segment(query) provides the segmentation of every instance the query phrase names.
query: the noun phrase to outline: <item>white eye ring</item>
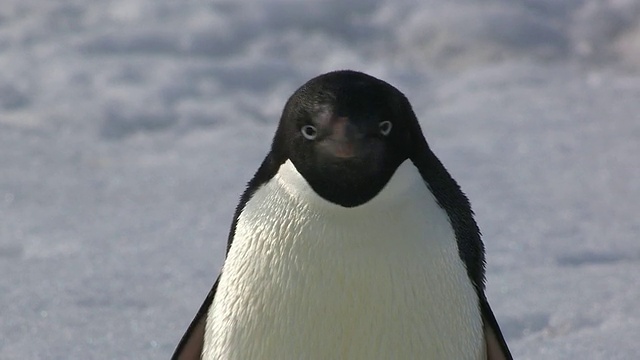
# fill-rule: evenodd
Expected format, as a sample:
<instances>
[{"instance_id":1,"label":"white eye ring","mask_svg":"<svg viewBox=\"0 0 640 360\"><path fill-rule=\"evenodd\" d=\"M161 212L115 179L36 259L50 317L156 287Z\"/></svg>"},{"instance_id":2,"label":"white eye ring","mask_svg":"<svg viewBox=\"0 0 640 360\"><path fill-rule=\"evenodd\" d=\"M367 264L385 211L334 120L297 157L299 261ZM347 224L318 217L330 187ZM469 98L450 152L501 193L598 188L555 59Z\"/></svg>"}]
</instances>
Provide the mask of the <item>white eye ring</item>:
<instances>
[{"instance_id":1,"label":"white eye ring","mask_svg":"<svg viewBox=\"0 0 640 360\"><path fill-rule=\"evenodd\" d=\"M379 123L379 127L380 133L384 136L388 136L390 133L392 129L392 123L389 121L382 121Z\"/></svg>"},{"instance_id":2,"label":"white eye ring","mask_svg":"<svg viewBox=\"0 0 640 360\"><path fill-rule=\"evenodd\" d=\"M304 138L308 140L314 140L317 136L317 129L312 125L305 125L300 130Z\"/></svg>"}]
</instances>

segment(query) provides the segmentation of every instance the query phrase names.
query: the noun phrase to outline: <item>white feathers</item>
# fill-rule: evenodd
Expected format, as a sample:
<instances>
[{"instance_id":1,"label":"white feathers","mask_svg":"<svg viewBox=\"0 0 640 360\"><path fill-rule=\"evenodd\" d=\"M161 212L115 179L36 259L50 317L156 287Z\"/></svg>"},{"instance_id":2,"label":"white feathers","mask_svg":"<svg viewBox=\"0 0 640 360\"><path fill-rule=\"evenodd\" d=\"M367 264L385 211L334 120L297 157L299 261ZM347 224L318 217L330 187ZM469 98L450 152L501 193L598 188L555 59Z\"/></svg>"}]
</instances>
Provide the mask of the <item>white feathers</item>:
<instances>
[{"instance_id":1,"label":"white feathers","mask_svg":"<svg viewBox=\"0 0 640 360\"><path fill-rule=\"evenodd\" d=\"M324 200L313 191L291 162L287 161L273 179L256 191L239 218L234 241L225 264L216 296L208 314L203 359L480 359L485 357L482 324L477 297L460 258L452 229L445 212L439 207L412 163L408 160L400 166L383 191L369 202L354 208L344 208Z\"/></svg>"}]
</instances>

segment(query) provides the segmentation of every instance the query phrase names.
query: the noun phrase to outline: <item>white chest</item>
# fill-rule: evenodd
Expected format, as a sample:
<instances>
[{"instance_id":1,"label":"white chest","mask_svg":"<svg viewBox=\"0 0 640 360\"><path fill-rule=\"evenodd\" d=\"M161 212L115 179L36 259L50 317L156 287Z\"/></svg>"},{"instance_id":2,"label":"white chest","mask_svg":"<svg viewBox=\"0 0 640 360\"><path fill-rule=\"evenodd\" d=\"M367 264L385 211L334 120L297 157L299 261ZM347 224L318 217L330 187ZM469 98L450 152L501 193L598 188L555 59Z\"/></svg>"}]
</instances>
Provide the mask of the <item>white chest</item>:
<instances>
[{"instance_id":1,"label":"white chest","mask_svg":"<svg viewBox=\"0 0 640 360\"><path fill-rule=\"evenodd\" d=\"M383 191L374 199L359 207L347 209L327 202L315 194L290 162L283 164L278 174L254 194L239 219L233 244L226 260L217 293L208 314L203 359L482 359L484 355L482 324L477 297L459 257L454 235L445 213L437 204L411 162L406 161L397 171Z\"/></svg>"}]
</instances>

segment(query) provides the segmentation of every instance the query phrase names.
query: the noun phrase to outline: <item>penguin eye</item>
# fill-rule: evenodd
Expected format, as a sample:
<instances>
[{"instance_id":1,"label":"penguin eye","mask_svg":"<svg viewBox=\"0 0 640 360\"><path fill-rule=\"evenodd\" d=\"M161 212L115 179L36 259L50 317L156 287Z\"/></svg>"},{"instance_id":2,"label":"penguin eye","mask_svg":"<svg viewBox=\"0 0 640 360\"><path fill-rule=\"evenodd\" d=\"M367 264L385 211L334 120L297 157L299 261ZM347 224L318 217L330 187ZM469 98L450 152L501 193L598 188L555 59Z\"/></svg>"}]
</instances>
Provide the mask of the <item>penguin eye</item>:
<instances>
[{"instance_id":1,"label":"penguin eye","mask_svg":"<svg viewBox=\"0 0 640 360\"><path fill-rule=\"evenodd\" d=\"M317 129L312 125L305 125L300 130L304 138L308 140L314 140L317 136Z\"/></svg>"},{"instance_id":2,"label":"penguin eye","mask_svg":"<svg viewBox=\"0 0 640 360\"><path fill-rule=\"evenodd\" d=\"M384 136L388 136L390 133L392 129L392 123L389 121L381 121L379 124L379 128L380 134L382 134Z\"/></svg>"}]
</instances>

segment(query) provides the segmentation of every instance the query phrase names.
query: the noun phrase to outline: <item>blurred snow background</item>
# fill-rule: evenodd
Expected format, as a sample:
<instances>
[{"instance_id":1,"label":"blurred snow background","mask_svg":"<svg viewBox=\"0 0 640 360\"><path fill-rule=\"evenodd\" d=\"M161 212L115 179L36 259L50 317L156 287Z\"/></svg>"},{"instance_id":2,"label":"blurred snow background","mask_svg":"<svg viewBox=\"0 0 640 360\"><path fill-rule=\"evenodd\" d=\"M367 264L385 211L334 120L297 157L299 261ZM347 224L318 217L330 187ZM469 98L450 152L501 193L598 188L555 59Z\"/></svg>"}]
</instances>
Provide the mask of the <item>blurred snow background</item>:
<instances>
[{"instance_id":1,"label":"blurred snow background","mask_svg":"<svg viewBox=\"0 0 640 360\"><path fill-rule=\"evenodd\" d=\"M633 359L640 354L640 86L640 2L635 0L331 1L77 0L3 0L0 12L0 359L167 359L207 293L221 266L228 229L239 194L267 151L283 104L293 91L312 76L331 70L348 68L367 72L399 87L412 102L433 149L470 197L487 246L489 298L516 359Z\"/></svg>"}]
</instances>

